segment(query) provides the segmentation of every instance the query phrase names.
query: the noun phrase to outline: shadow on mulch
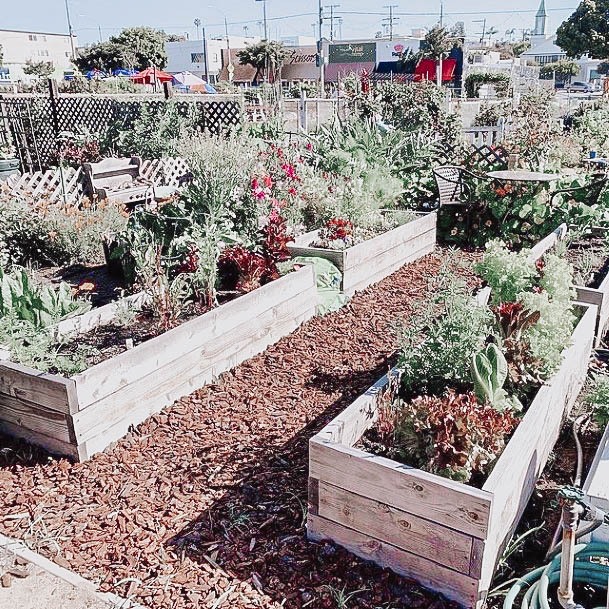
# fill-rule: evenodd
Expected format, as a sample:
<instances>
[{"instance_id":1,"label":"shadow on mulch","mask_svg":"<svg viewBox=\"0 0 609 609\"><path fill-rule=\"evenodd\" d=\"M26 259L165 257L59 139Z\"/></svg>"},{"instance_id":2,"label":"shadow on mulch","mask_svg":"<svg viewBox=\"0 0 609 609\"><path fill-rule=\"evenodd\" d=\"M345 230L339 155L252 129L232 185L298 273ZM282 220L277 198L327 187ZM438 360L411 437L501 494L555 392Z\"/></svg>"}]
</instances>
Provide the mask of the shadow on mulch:
<instances>
[{"instance_id":1,"label":"shadow on mulch","mask_svg":"<svg viewBox=\"0 0 609 609\"><path fill-rule=\"evenodd\" d=\"M355 607L370 609L379 607L440 609L459 606L409 580L354 556L345 550L329 542L314 543L306 539L308 440L388 371L389 363L385 362L372 369L358 373L319 375L312 379L313 386L333 390L349 387L349 391L280 447L272 448L241 464L235 477L242 480L168 542L169 547L178 553L184 553L192 560L201 564L216 562L232 577L251 582L261 592L287 607L310 607L314 608Z\"/></svg>"}]
</instances>

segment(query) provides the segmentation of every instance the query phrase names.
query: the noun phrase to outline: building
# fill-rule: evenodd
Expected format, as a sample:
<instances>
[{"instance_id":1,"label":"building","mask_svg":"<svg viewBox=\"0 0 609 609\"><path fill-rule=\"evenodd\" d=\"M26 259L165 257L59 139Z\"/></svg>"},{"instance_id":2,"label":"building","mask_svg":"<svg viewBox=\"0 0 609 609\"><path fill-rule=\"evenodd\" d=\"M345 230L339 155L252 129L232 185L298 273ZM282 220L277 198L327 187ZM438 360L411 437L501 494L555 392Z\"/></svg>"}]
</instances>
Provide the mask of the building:
<instances>
[{"instance_id":1,"label":"building","mask_svg":"<svg viewBox=\"0 0 609 609\"><path fill-rule=\"evenodd\" d=\"M206 78L205 69L205 53L203 40L182 40L174 42L165 42L165 48L168 60L165 70L169 73L175 73L189 71L202 78ZM223 79L219 76L223 65L223 55L228 49L232 51L242 48L248 44L258 42L260 38L252 37L229 36L229 38L207 38L204 45L207 50L207 69L209 81L213 83Z\"/></svg>"},{"instance_id":2,"label":"building","mask_svg":"<svg viewBox=\"0 0 609 609\"><path fill-rule=\"evenodd\" d=\"M72 51L77 45L76 35L70 41L70 35L45 32L33 32L13 30L0 30L0 44L2 48L3 58L0 70L0 83L15 84L20 82L28 83L36 78L24 74L23 68L28 60L32 62L50 62L54 68L53 78L63 79L64 72L74 69L71 61Z\"/></svg>"},{"instance_id":3,"label":"building","mask_svg":"<svg viewBox=\"0 0 609 609\"><path fill-rule=\"evenodd\" d=\"M545 0L541 0L540 6L535 18L535 26L530 39L531 47L521 55L521 58L530 63L541 66L559 61L567 58L567 54L556 44L556 40L554 36L548 34L548 16L545 4ZM581 72L572 78L573 81L582 81L587 82L599 78L596 68L598 67L599 60L592 59L587 56L584 56L579 59L575 60L579 67Z\"/></svg>"}]
</instances>

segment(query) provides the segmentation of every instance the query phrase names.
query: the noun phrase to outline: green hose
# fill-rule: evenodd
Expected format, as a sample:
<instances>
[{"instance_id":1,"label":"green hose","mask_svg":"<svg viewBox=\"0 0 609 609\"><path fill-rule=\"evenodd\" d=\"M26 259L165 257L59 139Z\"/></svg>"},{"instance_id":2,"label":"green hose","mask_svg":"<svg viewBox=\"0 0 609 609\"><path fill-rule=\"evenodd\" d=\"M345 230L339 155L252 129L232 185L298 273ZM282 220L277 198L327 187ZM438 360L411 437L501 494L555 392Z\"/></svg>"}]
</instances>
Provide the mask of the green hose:
<instances>
[{"instance_id":1,"label":"green hose","mask_svg":"<svg viewBox=\"0 0 609 609\"><path fill-rule=\"evenodd\" d=\"M512 609L519 606L515 604L516 599L523 590L527 588L520 605L520 609L550 609L548 594L549 586L558 583L560 579L560 567L561 555L557 554L548 565L535 569L518 580L509 591L504 601L503 609ZM575 557L573 582L589 584L598 589L607 590L609 574L609 564L599 564L591 559L609 559L609 544L596 542L585 544L578 544L575 548Z\"/></svg>"}]
</instances>

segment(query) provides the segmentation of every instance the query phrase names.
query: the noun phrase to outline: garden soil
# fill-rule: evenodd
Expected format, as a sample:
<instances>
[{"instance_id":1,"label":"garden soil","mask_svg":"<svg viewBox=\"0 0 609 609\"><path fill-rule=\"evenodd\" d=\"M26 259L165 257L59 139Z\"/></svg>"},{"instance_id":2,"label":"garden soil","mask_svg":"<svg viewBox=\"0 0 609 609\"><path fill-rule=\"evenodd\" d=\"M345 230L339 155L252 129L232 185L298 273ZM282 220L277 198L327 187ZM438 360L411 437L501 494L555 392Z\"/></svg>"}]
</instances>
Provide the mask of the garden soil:
<instances>
[{"instance_id":1,"label":"garden soil","mask_svg":"<svg viewBox=\"0 0 609 609\"><path fill-rule=\"evenodd\" d=\"M359 559L329 543L312 543L305 539L308 439L394 365L396 348L394 325L412 315L433 292L428 280L444 267L449 253L441 250L405 267L355 297L338 312L310 320L297 331L208 385L139 425L114 446L82 465L54 458L19 441L0 436L0 530L10 537L22 539L58 563L101 585L101 589L139 602L152 609L226 608L404 608L442 609L456 606L406 579ZM473 282L472 272L465 268L459 272ZM471 261L473 254L458 253L462 261Z\"/></svg>"}]
</instances>

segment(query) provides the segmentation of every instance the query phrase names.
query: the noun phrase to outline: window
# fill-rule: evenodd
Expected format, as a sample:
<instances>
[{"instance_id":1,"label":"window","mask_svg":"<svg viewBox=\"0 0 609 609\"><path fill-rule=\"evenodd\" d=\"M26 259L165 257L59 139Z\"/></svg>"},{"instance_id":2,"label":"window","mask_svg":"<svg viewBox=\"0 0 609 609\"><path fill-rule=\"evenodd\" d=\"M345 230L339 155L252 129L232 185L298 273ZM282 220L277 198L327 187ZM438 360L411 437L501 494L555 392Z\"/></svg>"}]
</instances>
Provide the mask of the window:
<instances>
[{"instance_id":1,"label":"window","mask_svg":"<svg viewBox=\"0 0 609 609\"><path fill-rule=\"evenodd\" d=\"M42 35L41 37L42 41L46 42L47 40L47 39L46 35Z\"/></svg>"},{"instance_id":2,"label":"window","mask_svg":"<svg viewBox=\"0 0 609 609\"><path fill-rule=\"evenodd\" d=\"M196 53L191 53L191 63L202 63L205 61L203 52L200 52Z\"/></svg>"},{"instance_id":3,"label":"window","mask_svg":"<svg viewBox=\"0 0 609 609\"><path fill-rule=\"evenodd\" d=\"M29 34L29 40L32 41L37 41L37 36L34 34Z\"/></svg>"}]
</instances>

